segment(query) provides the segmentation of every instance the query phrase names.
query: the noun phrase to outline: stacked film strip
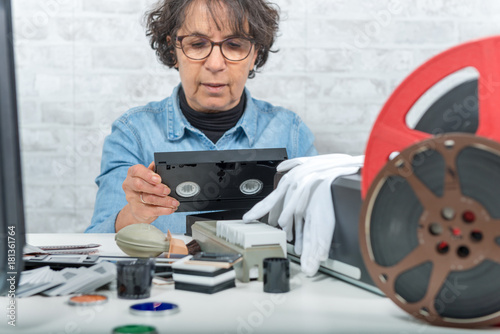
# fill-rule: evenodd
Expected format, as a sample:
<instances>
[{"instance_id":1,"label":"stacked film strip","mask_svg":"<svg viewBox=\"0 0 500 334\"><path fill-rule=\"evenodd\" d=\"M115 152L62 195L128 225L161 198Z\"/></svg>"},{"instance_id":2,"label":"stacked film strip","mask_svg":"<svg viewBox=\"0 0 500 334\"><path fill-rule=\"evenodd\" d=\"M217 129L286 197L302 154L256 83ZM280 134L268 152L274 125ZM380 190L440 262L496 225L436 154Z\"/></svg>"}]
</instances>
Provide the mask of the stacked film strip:
<instances>
[{"instance_id":1,"label":"stacked film strip","mask_svg":"<svg viewBox=\"0 0 500 334\"><path fill-rule=\"evenodd\" d=\"M403 81L386 102L373 127L367 146L362 178L363 205L360 217L359 235L362 253L368 270L377 286L394 302L409 314L435 325L458 327L479 327L500 324L500 99L500 37L496 36L459 45L436 56L421 66ZM464 88L475 87L477 114L474 128L435 132L432 125L426 129L409 128L406 121L407 114L422 95L444 78L467 67L475 68L479 74L477 81L457 88L443 96L441 108L462 102ZM442 113L429 119L439 120L446 116Z\"/></svg>"}]
</instances>

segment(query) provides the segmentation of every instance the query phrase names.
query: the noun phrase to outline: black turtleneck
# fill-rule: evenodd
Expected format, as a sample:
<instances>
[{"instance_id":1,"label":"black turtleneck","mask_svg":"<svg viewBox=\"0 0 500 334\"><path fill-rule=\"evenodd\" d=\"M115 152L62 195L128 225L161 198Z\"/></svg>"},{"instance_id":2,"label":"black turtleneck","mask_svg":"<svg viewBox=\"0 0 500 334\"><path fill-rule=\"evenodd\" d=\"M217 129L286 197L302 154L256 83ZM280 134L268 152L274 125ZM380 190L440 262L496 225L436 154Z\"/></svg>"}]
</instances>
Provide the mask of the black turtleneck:
<instances>
[{"instance_id":1,"label":"black turtleneck","mask_svg":"<svg viewBox=\"0 0 500 334\"><path fill-rule=\"evenodd\" d=\"M216 143L222 136L225 132L235 126L238 121L241 117L244 111L246 103L246 98L245 93L243 93L239 103L232 109L225 111L213 113L205 113L196 111L189 106L182 87L179 91L179 98L181 111L191 125L203 132L213 143Z\"/></svg>"}]
</instances>

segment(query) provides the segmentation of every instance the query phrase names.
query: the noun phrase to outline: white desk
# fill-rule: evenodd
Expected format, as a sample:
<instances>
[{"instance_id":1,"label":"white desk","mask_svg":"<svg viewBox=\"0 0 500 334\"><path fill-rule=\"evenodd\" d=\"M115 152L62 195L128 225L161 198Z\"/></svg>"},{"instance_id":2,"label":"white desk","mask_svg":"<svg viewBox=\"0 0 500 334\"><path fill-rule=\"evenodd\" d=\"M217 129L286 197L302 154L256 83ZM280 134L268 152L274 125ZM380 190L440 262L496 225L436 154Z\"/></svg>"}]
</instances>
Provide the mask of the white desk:
<instances>
[{"instance_id":1,"label":"white desk","mask_svg":"<svg viewBox=\"0 0 500 334\"><path fill-rule=\"evenodd\" d=\"M35 296L26 298L17 299L17 319L16 327L9 326L5 315L0 323L0 333L111 333L114 327L129 324L148 324L156 327L159 333L322 333L476 333L492 332L500 333L500 328L484 330L465 330L435 327L416 320L401 310L387 298L381 297L321 273L309 279L301 273L298 265L292 263L291 272L291 292L283 294L264 294L262 282L238 283L236 287L212 295L176 290L173 285L153 286L150 299L134 300L125 300L116 298L116 291L102 291L110 300L105 304L92 307L74 307L67 304L68 296L56 297ZM28 234L27 243L38 246L53 244L101 243L100 253L104 255L124 255L114 242L114 234ZM161 317L148 317L132 315L128 309L130 305L147 301L163 301L175 303L180 306L180 312L174 315ZM0 305L7 306L7 298L0 296Z\"/></svg>"}]
</instances>

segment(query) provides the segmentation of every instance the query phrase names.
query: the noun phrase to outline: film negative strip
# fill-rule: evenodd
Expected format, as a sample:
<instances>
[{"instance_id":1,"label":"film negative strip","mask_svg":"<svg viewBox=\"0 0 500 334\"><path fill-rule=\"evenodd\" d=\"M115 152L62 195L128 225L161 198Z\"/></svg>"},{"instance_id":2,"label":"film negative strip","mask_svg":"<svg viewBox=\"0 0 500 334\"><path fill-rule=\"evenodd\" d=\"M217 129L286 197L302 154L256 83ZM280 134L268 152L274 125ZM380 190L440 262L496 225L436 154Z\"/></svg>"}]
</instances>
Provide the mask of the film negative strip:
<instances>
[{"instance_id":1,"label":"film negative strip","mask_svg":"<svg viewBox=\"0 0 500 334\"><path fill-rule=\"evenodd\" d=\"M156 171L161 177L163 183L170 187L172 196L180 202L178 212L193 212L219 210L249 209L272 191L274 186L274 178L277 165L287 158L286 148L276 148L274 149L252 149L213 151L176 152L161 152L155 153L155 161Z\"/></svg>"},{"instance_id":2,"label":"film negative strip","mask_svg":"<svg viewBox=\"0 0 500 334\"><path fill-rule=\"evenodd\" d=\"M384 106L374 125L367 146L362 177L362 196L364 200L360 218L359 238L364 261L376 285L401 308L416 317L436 325L459 327L478 327L500 324L500 219L500 114L497 109L500 104L500 37L496 36L460 45L434 57L415 71L397 88ZM440 80L466 67L474 67L479 73L479 79L459 85L447 93L431 107L413 130L406 125L406 115L421 96ZM477 100L474 121L452 133L435 136L431 130L443 120L443 106L461 102L464 93L473 93Z\"/></svg>"}]
</instances>

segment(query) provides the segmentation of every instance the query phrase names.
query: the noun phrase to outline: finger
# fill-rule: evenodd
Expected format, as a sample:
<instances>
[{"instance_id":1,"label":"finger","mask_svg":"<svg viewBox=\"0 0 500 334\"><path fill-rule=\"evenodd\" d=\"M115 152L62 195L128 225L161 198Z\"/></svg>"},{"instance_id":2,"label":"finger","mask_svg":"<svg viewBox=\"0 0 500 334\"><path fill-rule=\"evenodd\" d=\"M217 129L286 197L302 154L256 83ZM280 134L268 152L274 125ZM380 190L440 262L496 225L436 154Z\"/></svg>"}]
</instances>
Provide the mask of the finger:
<instances>
[{"instance_id":1,"label":"finger","mask_svg":"<svg viewBox=\"0 0 500 334\"><path fill-rule=\"evenodd\" d=\"M176 210L177 209L154 206L148 206L142 205L142 209L140 210L135 210L133 214L136 220L141 221L150 221L152 216L153 217L155 218L160 216L169 215L175 212Z\"/></svg>"},{"instance_id":2,"label":"finger","mask_svg":"<svg viewBox=\"0 0 500 334\"><path fill-rule=\"evenodd\" d=\"M148 167L148 169L152 170L153 172L155 169L155 163L153 160L153 163L152 161Z\"/></svg>"},{"instance_id":3,"label":"finger","mask_svg":"<svg viewBox=\"0 0 500 334\"><path fill-rule=\"evenodd\" d=\"M140 178L149 183L154 185L156 184L160 184L161 182L161 177L156 173L152 170L144 166L139 164L140 165L135 165L129 168L127 177L136 178Z\"/></svg>"},{"instance_id":4,"label":"finger","mask_svg":"<svg viewBox=\"0 0 500 334\"><path fill-rule=\"evenodd\" d=\"M130 177L126 179L123 185L124 190L127 194L131 192L138 194L144 193L151 194L158 196L162 196L164 197L170 195L170 188L162 183L156 184L152 184L139 177Z\"/></svg>"},{"instance_id":5,"label":"finger","mask_svg":"<svg viewBox=\"0 0 500 334\"><path fill-rule=\"evenodd\" d=\"M139 200L142 204L167 208L171 208L177 210L180 204L176 199L169 196L165 197L158 196L150 194L144 193L143 193L139 195Z\"/></svg>"}]
</instances>

